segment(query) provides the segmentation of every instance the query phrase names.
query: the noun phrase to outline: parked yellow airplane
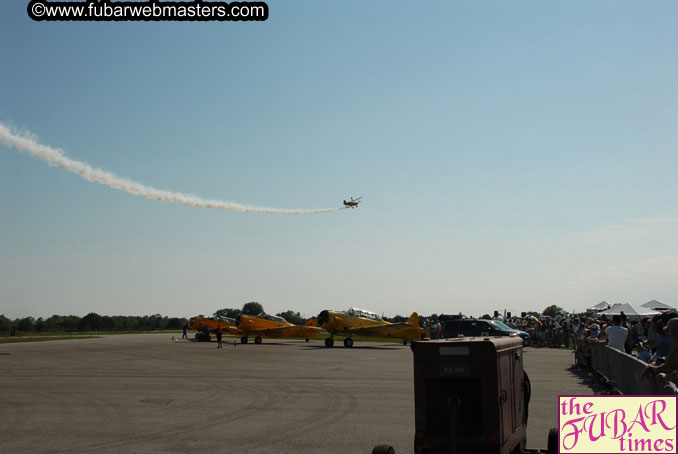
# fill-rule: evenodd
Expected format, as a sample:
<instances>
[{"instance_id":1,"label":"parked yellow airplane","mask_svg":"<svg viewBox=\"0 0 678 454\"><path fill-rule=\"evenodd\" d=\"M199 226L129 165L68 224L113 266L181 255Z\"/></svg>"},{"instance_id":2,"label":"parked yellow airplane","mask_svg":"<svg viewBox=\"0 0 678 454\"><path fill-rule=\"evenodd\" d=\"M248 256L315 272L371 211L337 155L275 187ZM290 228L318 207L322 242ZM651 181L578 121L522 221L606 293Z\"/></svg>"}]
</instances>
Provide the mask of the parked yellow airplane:
<instances>
[{"instance_id":1,"label":"parked yellow airplane","mask_svg":"<svg viewBox=\"0 0 678 454\"><path fill-rule=\"evenodd\" d=\"M197 331L195 338L202 341L204 337L205 327L207 327L211 333L216 332L217 327L221 326L223 334L233 335L240 334L236 326L236 320L228 317L205 318L203 317L193 317L188 320L189 328Z\"/></svg>"},{"instance_id":2,"label":"parked yellow airplane","mask_svg":"<svg viewBox=\"0 0 678 454\"><path fill-rule=\"evenodd\" d=\"M317 317L318 324L332 335L325 340L326 347L332 347L334 343L333 335L349 336L344 341L344 347L353 347L353 336L362 336L392 338L402 338L405 345L408 340L420 339L425 330L420 327L418 315L415 311L405 323L389 323L375 313L351 307L348 311L335 311L323 310Z\"/></svg>"},{"instance_id":3,"label":"parked yellow airplane","mask_svg":"<svg viewBox=\"0 0 678 454\"><path fill-rule=\"evenodd\" d=\"M247 344L249 335L256 335L254 342L259 345L262 341L262 337L269 338L296 337L305 337L307 342L311 338L315 338L323 329L318 327L315 318L311 318L305 325L295 325L287 322L284 318L277 316L262 314L256 316L240 315L237 320L237 327L241 334L244 334L240 341Z\"/></svg>"}]
</instances>

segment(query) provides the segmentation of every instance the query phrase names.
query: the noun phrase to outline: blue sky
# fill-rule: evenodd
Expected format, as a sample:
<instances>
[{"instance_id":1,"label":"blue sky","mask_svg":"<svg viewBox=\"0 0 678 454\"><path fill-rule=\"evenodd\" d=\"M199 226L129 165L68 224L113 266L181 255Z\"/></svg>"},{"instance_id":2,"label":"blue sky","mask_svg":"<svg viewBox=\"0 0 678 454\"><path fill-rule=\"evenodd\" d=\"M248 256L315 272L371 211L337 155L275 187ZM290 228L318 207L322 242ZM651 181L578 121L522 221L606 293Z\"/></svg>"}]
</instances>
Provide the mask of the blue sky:
<instances>
[{"instance_id":1,"label":"blue sky","mask_svg":"<svg viewBox=\"0 0 678 454\"><path fill-rule=\"evenodd\" d=\"M256 300L272 313L293 308L307 315L356 306L391 315L413 312L482 314L496 310L541 310L552 303L579 311L602 300L641 303L655 298L678 305L678 210L676 206L678 155L678 32L674 24L678 6L673 1L521 2L323 2L271 1L268 21L243 23L105 23L33 22L26 14L26 1L0 2L0 121L36 135L42 143L63 149L69 157L155 187L249 204L290 208L332 208L349 196L365 196L360 209L308 216L261 215L193 208L150 201L86 181L0 144L0 312L11 317L85 313L193 315Z\"/></svg>"}]
</instances>

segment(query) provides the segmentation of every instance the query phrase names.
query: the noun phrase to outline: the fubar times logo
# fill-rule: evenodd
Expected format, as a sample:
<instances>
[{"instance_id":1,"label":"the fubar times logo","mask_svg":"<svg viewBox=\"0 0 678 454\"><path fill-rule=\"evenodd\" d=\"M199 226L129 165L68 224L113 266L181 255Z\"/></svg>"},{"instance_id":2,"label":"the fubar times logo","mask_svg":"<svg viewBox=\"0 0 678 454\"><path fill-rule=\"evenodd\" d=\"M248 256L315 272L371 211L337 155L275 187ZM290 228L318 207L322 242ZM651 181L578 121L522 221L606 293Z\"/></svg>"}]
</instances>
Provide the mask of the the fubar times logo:
<instances>
[{"instance_id":1,"label":"the fubar times logo","mask_svg":"<svg viewBox=\"0 0 678 454\"><path fill-rule=\"evenodd\" d=\"M559 453L593 454L642 453L677 453L676 430L678 396L559 396Z\"/></svg>"}]
</instances>

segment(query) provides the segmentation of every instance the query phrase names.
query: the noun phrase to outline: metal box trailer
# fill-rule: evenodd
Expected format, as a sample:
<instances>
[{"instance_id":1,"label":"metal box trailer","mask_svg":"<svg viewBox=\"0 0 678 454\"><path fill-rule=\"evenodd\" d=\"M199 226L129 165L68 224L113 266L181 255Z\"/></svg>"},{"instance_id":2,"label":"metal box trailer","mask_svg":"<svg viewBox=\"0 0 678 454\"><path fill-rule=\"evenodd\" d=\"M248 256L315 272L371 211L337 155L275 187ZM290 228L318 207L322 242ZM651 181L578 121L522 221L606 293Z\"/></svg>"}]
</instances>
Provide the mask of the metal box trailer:
<instances>
[{"instance_id":1,"label":"metal box trailer","mask_svg":"<svg viewBox=\"0 0 678 454\"><path fill-rule=\"evenodd\" d=\"M526 427L529 398L529 380L523 370L523 340L519 337L472 337L414 343L411 348L414 354L415 433L414 450L416 454L476 454L485 453L508 454L524 452L526 443Z\"/></svg>"}]
</instances>

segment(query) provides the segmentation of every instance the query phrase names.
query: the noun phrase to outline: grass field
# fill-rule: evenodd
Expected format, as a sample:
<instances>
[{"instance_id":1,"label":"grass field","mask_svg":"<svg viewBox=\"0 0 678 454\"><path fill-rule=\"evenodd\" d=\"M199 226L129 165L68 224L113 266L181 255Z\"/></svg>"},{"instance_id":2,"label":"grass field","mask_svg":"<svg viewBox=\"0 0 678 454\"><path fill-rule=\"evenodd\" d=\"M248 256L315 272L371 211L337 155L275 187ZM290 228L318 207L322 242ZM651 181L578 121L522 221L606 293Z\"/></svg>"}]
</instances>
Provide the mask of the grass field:
<instances>
[{"instance_id":1,"label":"grass field","mask_svg":"<svg viewBox=\"0 0 678 454\"><path fill-rule=\"evenodd\" d=\"M96 338L102 335L137 334L151 334L164 333L181 335L181 330L160 330L156 331L112 331L90 332L47 332L39 333L35 332L27 333L21 333L12 337L7 332L0 333L0 344L17 343L50 341L59 340L72 340Z\"/></svg>"},{"instance_id":2,"label":"grass field","mask_svg":"<svg viewBox=\"0 0 678 454\"><path fill-rule=\"evenodd\" d=\"M6 337L0 338L0 344L20 343L33 342L38 342L60 340L68 340L87 339L96 338L99 336L87 335L77 335L69 336L65 335L61 336L48 336L44 336L28 337Z\"/></svg>"}]
</instances>

